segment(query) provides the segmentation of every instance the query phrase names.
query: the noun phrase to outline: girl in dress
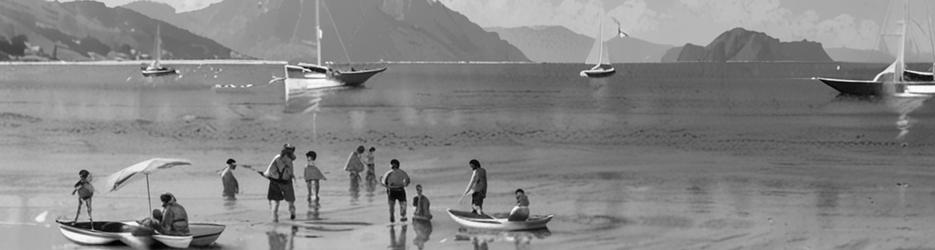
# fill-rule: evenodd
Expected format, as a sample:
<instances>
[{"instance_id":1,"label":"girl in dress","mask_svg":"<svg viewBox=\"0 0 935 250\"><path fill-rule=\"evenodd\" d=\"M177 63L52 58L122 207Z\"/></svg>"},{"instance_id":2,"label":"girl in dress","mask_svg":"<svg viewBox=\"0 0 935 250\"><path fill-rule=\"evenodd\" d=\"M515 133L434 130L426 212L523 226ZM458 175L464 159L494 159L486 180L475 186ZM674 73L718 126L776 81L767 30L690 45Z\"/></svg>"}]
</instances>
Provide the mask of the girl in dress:
<instances>
[{"instance_id":1,"label":"girl in dress","mask_svg":"<svg viewBox=\"0 0 935 250\"><path fill-rule=\"evenodd\" d=\"M305 181L306 181L308 189L308 196L307 201L311 202L313 198L317 201L320 197L319 194L320 184L320 180L326 180L319 168L315 165L315 161L317 157L316 152L312 151L308 151L306 155L308 162L304 172Z\"/></svg>"}]
</instances>

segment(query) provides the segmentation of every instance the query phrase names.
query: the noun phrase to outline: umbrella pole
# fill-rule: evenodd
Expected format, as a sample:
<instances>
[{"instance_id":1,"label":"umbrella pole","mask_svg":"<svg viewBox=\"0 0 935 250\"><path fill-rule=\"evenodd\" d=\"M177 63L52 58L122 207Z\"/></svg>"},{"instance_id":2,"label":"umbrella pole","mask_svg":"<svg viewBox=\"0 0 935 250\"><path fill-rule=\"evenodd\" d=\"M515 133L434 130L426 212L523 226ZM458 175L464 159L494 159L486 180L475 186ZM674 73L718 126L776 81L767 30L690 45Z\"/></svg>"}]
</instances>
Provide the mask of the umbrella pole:
<instances>
[{"instance_id":1,"label":"umbrella pole","mask_svg":"<svg viewBox=\"0 0 935 250\"><path fill-rule=\"evenodd\" d=\"M145 175L146 179L147 190L147 194L149 209L147 212L148 215L152 210L151 201L150 187L149 180L149 174L147 174Z\"/></svg>"}]
</instances>

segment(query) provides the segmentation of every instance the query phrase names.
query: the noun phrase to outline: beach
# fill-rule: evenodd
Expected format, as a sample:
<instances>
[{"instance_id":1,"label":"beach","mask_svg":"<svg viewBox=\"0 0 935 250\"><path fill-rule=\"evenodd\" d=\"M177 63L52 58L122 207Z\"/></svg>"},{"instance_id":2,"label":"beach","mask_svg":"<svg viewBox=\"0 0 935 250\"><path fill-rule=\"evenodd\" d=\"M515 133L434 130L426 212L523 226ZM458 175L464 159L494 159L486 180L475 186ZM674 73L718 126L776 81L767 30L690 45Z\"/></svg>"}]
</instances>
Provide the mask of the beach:
<instances>
[{"instance_id":1,"label":"beach","mask_svg":"<svg viewBox=\"0 0 935 250\"><path fill-rule=\"evenodd\" d=\"M98 249L71 243L59 234L54 218L73 218L77 201L70 193L79 169L88 169L98 181L119 169L153 157L185 158L194 163L150 175L153 196L172 191L194 222L220 223L228 226L216 243L222 249L424 249L922 249L933 246L935 195L931 168L935 111L925 99L869 99L842 97L819 82L803 77L746 78L742 77L634 77L622 72L604 81L578 78L576 65L390 65L390 70L372 79L365 88L296 91L285 97L269 80L282 70L275 66L183 66L183 76L167 86L203 86L176 89L128 76L135 65L81 66L101 70L102 80L31 78L29 71L46 72L51 65L35 65L17 73L36 82L5 78L0 93L5 103L0 108L0 172L0 240L20 249ZM266 196L266 180L246 169L235 170L242 191L235 202L222 199L219 171L228 157L264 170L285 142L297 146L296 170L305 166L304 151L318 151L318 165L328 179L322 182L322 199L316 207L305 201L305 182L295 183L298 217L295 223L272 223ZM413 181L406 194L415 195L414 184L423 185L435 216L430 226L414 223L388 226L386 194L380 185L353 184L342 169L349 153L358 145L376 147L377 173L388 171L390 159L398 159ZM469 201L457 203L471 175L467 162L477 158L488 171L489 184L486 212L507 212L514 205L513 190L526 189L532 214L555 214L546 232L492 232L462 229L446 215L445 208L469 210ZM110 193L99 186L94 198L94 220L139 220L148 215L145 183L137 182ZM486 71L496 66L516 73L502 74ZM282 205L279 218L288 218L288 210ZM256 87L222 88L227 85ZM48 211L43 221L36 217Z\"/></svg>"}]
</instances>

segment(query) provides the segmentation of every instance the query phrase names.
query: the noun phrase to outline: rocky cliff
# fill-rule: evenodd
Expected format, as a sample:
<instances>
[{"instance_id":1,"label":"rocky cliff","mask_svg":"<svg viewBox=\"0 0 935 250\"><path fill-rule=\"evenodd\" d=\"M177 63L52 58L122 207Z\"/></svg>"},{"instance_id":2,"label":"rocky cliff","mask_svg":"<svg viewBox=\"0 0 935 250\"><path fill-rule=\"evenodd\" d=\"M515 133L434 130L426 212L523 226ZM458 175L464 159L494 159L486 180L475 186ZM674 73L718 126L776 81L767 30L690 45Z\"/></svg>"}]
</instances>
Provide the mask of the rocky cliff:
<instances>
[{"instance_id":1,"label":"rocky cliff","mask_svg":"<svg viewBox=\"0 0 935 250\"><path fill-rule=\"evenodd\" d=\"M579 63L584 62L594 42L594 38L579 34L561 26L538 26L534 27L496 28L487 28L488 31L496 32L505 40L518 47L530 60L538 62L550 62ZM623 38L616 37L604 43L609 53L612 62L659 62L662 55L672 46L656 44L630 37Z\"/></svg>"},{"instance_id":2,"label":"rocky cliff","mask_svg":"<svg viewBox=\"0 0 935 250\"><path fill-rule=\"evenodd\" d=\"M692 61L713 62L746 61L760 62L765 61L790 61L813 62L828 62L832 61L819 42L804 41L782 42L764 33L746 30L742 28L735 28L720 35L704 48L690 43L680 48L674 48L668 51L663 62L671 62L674 54L678 54L675 60L681 62Z\"/></svg>"}]
</instances>

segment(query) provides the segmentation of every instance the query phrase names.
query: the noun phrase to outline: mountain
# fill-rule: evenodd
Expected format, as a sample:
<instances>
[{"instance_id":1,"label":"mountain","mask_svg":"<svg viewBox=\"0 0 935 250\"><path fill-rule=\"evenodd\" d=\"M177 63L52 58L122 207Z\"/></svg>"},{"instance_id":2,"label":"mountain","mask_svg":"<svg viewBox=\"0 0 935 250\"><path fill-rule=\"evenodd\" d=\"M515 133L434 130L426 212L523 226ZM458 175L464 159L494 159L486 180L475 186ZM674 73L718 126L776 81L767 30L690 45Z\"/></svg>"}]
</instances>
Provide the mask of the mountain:
<instances>
[{"instance_id":1,"label":"mountain","mask_svg":"<svg viewBox=\"0 0 935 250\"><path fill-rule=\"evenodd\" d=\"M27 41L27 57L18 59L43 60L53 58L68 60L132 59L140 56L144 57L153 50L155 30L157 25L161 26L161 32L164 48L164 59L223 59L238 55L231 50L213 41L161 21L153 19L128 9L106 7L103 3L90 1L61 2L26 0L0 0L0 37L0 41L23 35Z\"/></svg>"},{"instance_id":2,"label":"mountain","mask_svg":"<svg viewBox=\"0 0 935 250\"><path fill-rule=\"evenodd\" d=\"M538 62L553 62L576 63L584 62L594 42L594 38L576 33L562 26L535 26L531 27L499 28L500 27L486 28L486 30L498 33L503 39L518 47L530 60ZM631 37L621 38L616 37L604 43L609 53L612 62L659 62L662 55L672 46L655 44Z\"/></svg>"},{"instance_id":3,"label":"mountain","mask_svg":"<svg viewBox=\"0 0 935 250\"><path fill-rule=\"evenodd\" d=\"M495 33L485 31L462 15L449 9L439 2L430 0L321 0L321 28L323 32L322 53L325 61L346 62L348 55L352 61L378 61L382 60L401 61L528 61L522 52L502 39ZM310 0L225 0L199 10L166 16L164 12L152 11L141 5L125 5L127 7L174 24L210 38L252 56L269 59L310 61L315 59L315 2Z\"/></svg>"},{"instance_id":4,"label":"mountain","mask_svg":"<svg viewBox=\"0 0 935 250\"><path fill-rule=\"evenodd\" d=\"M750 31L740 28L735 28L721 34L705 47L694 45L689 43L678 49L670 49L662 62L671 61L676 51L678 55L675 60L680 62L691 61L717 62L740 61L790 61L813 62L828 62L832 61L819 42L806 41L782 42L762 32Z\"/></svg>"}]
</instances>

